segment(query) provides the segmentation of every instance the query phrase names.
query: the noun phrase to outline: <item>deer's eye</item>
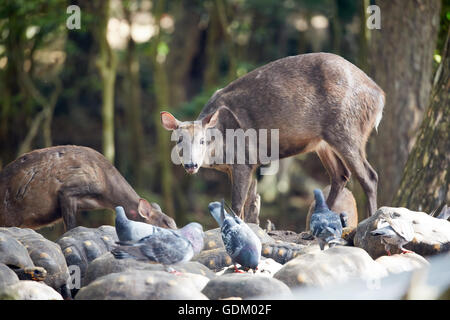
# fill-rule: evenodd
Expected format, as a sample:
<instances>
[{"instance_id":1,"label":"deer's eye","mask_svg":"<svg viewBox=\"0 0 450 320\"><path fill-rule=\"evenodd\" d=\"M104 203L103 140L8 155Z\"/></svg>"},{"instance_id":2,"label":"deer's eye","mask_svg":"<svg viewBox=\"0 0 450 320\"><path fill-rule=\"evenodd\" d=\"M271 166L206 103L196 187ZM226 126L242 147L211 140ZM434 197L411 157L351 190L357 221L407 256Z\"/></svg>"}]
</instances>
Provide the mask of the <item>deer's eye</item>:
<instances>
[{"instance_id":1,"label":"deer's eye","mask_svg":"<svg viewBox=\"0 0 450 320\"><path fill-rule=\"evenodd\" d=\"M202 145L203 145L205 141L204 142L204 138L201 138L200 143Z\"/></svg>"},{"instance_id":2,"label":"deer's eye","mask_svg":"<svg viewBox=\"0 0 450 320\"><path fill-rule=\"evenodd\" d=\"M180 144L182 142L183 138L183 136L180 136L178 139L177 144Z\"/></svg>"}]
</instances>

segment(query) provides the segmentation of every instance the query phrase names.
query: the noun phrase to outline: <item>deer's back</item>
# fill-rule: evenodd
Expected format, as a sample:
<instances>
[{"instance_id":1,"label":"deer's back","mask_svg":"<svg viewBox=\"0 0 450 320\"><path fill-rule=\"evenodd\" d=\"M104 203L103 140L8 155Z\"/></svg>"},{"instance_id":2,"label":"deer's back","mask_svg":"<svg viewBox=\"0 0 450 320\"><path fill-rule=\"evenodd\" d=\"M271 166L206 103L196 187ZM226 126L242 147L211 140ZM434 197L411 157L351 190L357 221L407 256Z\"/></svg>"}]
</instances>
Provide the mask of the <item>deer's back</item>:
<instances>
[{"instance_id":1,"label":"deer's back","mask_svg":"<svg viewBox=\"0 0 450 320\"><path fill-rule=\"evenodd\" d=\"M12 220L15 225L20 225L21 220L25 219L27 214L32 218L40 216L44 219L51 221L58 218L58 192L63 188L79 188L85 186L89 188L100 190L104 188L105 175L115 168L98 152L90 148L77 146L58 146L33 151L23 155L5 167L0 173L0 225L9 225Z\"/></svg>"},{"instance_id":2,"label":"deer's back","mask_svg":"<svg viewBox=\"0 0 450 320\"><path fill-rule=\"evenodd\" d=\"M325 53L311 53L280 59L256 69L236 80L214 94L204 108L198 118L200 119L224 105L233 111L244 127L251 128L278 128L303 127L302 134L320 131L327 121L346 121L350 119L371 125L367 122L367 118L371 119L378 110L380 103L384 104L384 93L364 72L343 58L333 54Z\"/></svg>"}]
</instances>

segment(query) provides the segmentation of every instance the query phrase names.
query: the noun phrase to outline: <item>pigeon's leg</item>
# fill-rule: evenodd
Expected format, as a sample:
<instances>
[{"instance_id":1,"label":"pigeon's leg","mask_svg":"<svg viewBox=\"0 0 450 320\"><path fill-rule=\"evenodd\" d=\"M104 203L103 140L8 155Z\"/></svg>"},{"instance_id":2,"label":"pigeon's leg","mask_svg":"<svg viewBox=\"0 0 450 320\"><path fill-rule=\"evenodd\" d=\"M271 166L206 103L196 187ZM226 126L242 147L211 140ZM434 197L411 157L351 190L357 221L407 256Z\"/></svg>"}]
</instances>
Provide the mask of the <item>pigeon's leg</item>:
<instances>
[{"instance_id":1,"label":"pigeon's leg","mask_svg":"<svg viewBox=\"0 0 450 320\"><path fill-rule=\"evenodd\" d=\"M350 179L351 175L350 171L336 153L325 142L321 142L321 147L316 150L318 156L326 170L329 176L331 181L331 185L329 194L326 202L331 210L338 195L342 190Z\"/></svg>"},{"instance_id":2,"label":"pigeon's leg","mask_svg":"<svg viewBox=\"0 0 450 320\"><path fill-rule=\"evenodd\" d=\"M236 265L234 265L234 272L237 273L246 273L243 271L238 269Z\"/></svg>"},{"instance_id":3,"label":"pigeon's leg","mask_svg":"<svg viewBox=\"0 0 450 320\"><path fill-rule=\"evenodd\" d=\"M251 183L252 178L254 171L255 166L253 166L242 164L237 164L232 166L231 172L232 190L232 210L243 220L247 222L247 217L244 216L244 211L243 209Z\"/></svg>"},{"instance_id":4,"label":"pigeon's leg","mask_svg":"<svg viewBox=\"0 0 450 320\"><path fill-rule=\"evenodd\" d=\"M389 257L390 255L391 257L390 247L386 242L385 245L385 249Z\"/></svg>"},{"instance_id":5,"label":"pigeon's leg","mask_svg":"<svg viewBox=\"0 0 450 320\"><path fill-rule=\"evenodd\" d=\"M177 271L171 267L167 266L165 266L165 268L166 272L176 275L182 275L182 273L178 271Z\"/></svg>"},{"instance_id":6,"label":"pigeon's leg","mask_svg":"<svg viewBox=\"0 0 450 320\"><path fill-rule=\"evenodd\" d=\"M404 247L400 247L401 253L404 254L409 253L413 253L415 252L402 248Z\"/></svg>"}]
</instances>

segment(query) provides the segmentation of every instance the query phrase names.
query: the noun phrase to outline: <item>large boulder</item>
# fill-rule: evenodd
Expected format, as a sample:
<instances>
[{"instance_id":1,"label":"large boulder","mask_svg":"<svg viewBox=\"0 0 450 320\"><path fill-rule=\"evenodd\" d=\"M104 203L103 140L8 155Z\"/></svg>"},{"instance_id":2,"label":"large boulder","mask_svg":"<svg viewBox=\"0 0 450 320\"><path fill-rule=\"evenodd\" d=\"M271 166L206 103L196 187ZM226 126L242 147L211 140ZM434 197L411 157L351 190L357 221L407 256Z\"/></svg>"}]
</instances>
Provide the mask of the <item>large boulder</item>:
<instances>
[{"instance_id":1,"label":"large boulder","mask_svg":"<svg viewBox=\"0 0 450 320\"><path fill-rule=\"evenodd\" d=\"M52 288L47 285L40 282L25 280L23 280L6 287L0 288L0 300L63 300L62 296Z\"/></svg>"},{"instance_id":2,"label":"large boulder","mask_svg":"<svg viewBox=\"0 0 450 320\"><path fill-rule=\"evenodd\" d=\"M2 263L0 263L0 288L2 288L16 283L20 280L19 279L15 272L12 271L9 267Z\"/></svg>"},{"instance_id":3,"label":"large boulder","mask_svg":"<svg viewBox=\"0 0 450 320\"><path fill-rule=\"evenodd\" d=\"M299 256L285 264L273 277L279 279L290 287L305 286L319 286L323 287L335 283L345 282L351 279L360 279L371 280L383 277L388 274L385 268L375 262L363 249L352 247L338 246L322 251L304 254Z\"/></svg>"},{"instance_id":4,"label":"large boulder","mask_svg":"<svg viewBox=\"0 0 450 320\"><path fill-rule=\"evenodd\" d=\"M414 239L403 247L423 256L428 256L443 252L450 250L450 221L435 218L423 212L412 211L405 208L381 207L375 214L359 223L354 238L354 245L365 250L375 259L386 254L385 249L378 236L373 236L369 233L376 229L378 222L383 215L389 214L393 215L396 219L403 219L411 221L415 234ZM400 251L393 248L391 253L400 253Z\"/></svg>"},{"instance_id":5,"label":"large boulder","mask_svg":"<svg viewBox=\"0 0 450 320\"><path fill-rule=\"evenodd\" d=\"M223 299L233 297L239 297L243 299L276 294L285 295L290 293L290 289L285 284L278 280L269 277L247 274L232 273L234 274L226 274L209 281L205 288L201 292L211 299Z\"/></svg>"},{"instance_id":6,"label":"large boulder","mask_svg":"<svg viewBox=\"0 0 450 320\"><path fill-rule=\"evenodd\" d=\"M163 266L162 264L139 261L132 259L115 259L111 253L107 253L92 261L89 265L84 279L83 280L83 285L87 285L99 278L108 274L129 271L135 270L158 271L166 271L169 267L175 271L185 273L197 274L207 278L214 278L216 275L205 266L198 262L193 261L167 266Z\"/></svg>"},{"instance_id":7,"label":"large boulder","mask_svg":"<svg viewBox=\"0 0 450 320\"><path fill-rule=\"evenodd\" d=\"M75 298L78 300L204 300L208 298L200 292L199 287L189 276L181 277L167 272L142 270L133 270L129 271L109 274L99 278L85 287L81 288Z\"/></svg>"},{"instance_id":8,"label":"large boulder","mask_svg":"<svg viewBox=\"0 0 450 320\"><path fill-rule=\"evenodd\" d=\"M376 259L375 261L381 264L390 273L400 273L409 271L420 268L426 267L430 264L426 259L419 255L414 253L408 253L404 254L397 254L389 256L382 256Z\"/></svg>"}]
</instances>

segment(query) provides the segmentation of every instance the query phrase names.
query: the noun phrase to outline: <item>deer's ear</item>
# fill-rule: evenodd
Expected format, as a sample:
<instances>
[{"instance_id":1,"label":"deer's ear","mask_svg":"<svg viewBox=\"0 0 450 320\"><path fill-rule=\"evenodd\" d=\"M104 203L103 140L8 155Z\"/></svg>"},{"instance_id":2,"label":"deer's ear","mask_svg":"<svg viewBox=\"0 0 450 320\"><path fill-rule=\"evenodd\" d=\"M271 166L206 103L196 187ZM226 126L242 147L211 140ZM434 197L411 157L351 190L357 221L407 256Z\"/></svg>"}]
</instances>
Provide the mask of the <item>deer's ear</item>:
<instances>
[{"instance_id":1,"label":"deer's ear","mask_svg":"<svg viewBox=\"0 0 450 320\"><path fill-rule=\"evenodd\" d=\"M215 112L208 115L202 119L202 123L203 127L207 128L211 128L215 126L217 124L219 116L220 109L219 109L215 111Z\"/></svg>"},{"instance_id":2,"label":"deer's ear","mask_svg":"<svg viewBox=\"0 0 450 320\"><path fill-rule=\"evenodd\" d=\"M139 201L138 210L139 215L145 219L147 220L151 220L154 213L153 209L149 202L146 200L141 198Z\"/></svg>"},{"instance_id":3,"label":"deer's ear","mask_svg":"<svg viewBox=\"0 0 450 320\"><path fill-rule=\"evenodd\" d=\"M165 129L170 131L178 129L180 121L177 120L171 113L163 111L163 112L160 113L161 118L161 122L163 126Z\"/></svg>"}]
</instances>

